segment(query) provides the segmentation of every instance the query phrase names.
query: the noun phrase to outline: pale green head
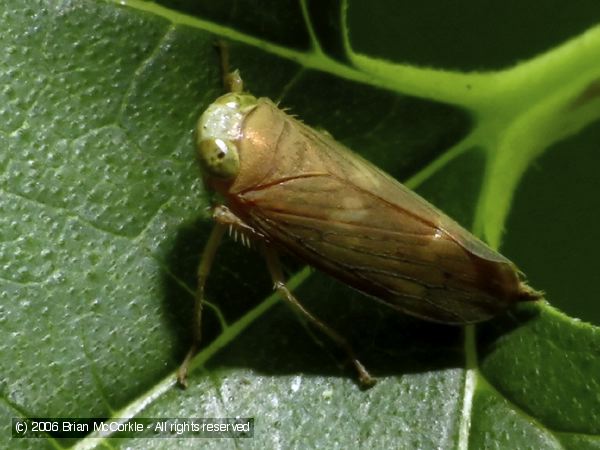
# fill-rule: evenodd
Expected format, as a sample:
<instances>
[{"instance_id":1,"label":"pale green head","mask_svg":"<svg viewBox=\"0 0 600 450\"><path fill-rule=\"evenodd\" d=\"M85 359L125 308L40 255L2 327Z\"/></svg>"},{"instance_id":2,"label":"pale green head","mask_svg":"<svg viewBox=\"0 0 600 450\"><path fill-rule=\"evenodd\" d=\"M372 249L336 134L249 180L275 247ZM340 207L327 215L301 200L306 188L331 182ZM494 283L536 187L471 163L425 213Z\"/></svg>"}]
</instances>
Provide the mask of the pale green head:
<instances>
[{"instance_id":1,"label":"pale green head","mask_svg":"<svg viewBox=\"0 0 600 450\"><path fill-rule=\"evenodd\" d=\"M197 125L196 145L200 160L203 167L209 175L219 178L226 179L234 178L240 170L240 160L237 143L242 137L242 126L245 115L257 105L257 99L252 95L240 93L229 93L220 97L207 108L200 118Z\"/></svg>"}]
</instances>

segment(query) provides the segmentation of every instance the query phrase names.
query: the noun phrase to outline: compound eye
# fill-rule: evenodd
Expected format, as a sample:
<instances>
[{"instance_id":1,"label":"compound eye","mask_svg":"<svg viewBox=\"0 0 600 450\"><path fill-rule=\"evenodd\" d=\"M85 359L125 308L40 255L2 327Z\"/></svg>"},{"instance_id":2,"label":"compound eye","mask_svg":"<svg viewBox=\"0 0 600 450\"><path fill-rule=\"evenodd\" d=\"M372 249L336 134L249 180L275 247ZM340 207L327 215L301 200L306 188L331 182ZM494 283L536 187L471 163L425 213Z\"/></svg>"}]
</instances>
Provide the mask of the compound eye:
<instances>
[{"instance_id":1,"label":"compound eye","mask_svg":"<svg viewBox=\"0 0 600 450\"><path fill-rule=\"evenodd\" d=\"M198 146L199 157L203 166L208 173L213 176L226 179L233 178L238 174L240 166L238 151L234 143L228 140L216 139L201 140Z\"/></svg>"}]
</instances>

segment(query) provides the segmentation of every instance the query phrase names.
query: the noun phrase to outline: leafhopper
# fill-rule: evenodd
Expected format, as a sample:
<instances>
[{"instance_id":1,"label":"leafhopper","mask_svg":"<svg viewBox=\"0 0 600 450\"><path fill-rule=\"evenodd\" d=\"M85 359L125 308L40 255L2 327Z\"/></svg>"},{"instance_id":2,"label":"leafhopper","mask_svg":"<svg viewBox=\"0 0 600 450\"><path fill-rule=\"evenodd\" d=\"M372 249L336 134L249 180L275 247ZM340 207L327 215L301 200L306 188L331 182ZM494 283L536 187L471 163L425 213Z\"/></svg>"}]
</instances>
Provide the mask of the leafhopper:
<instances>
[{"instance_id":1,"label":"leafhopper","mask_svg":"<svg viewBox=\"0 0 600 450\"><path fill-rule=\"evenodd\" d=\"M219 193L225 202L212 209L216 224L207 242L198 271L194 343L178 373L180 384L185 385L189 361L198 348L204 286L218 246L226 230L230 229L244 242L252 241L263 253L276 289L282 297L345 350L356 369L361 383L366 386L372 385L374 380L345 339L306 310L286 286L278 255L287 252L316 268L400 312L440 323L462 325L484 321L498 315L518 302L538 300L542 295L524 282L515 264L488 246L439 210L386 173L324 133L316 130L287 114L267 98L258 98L244 91L238 71L224 76L230 92L216 99L199 118L196 133L196 146L207 186Z\"/></svg>"}]
</instances>

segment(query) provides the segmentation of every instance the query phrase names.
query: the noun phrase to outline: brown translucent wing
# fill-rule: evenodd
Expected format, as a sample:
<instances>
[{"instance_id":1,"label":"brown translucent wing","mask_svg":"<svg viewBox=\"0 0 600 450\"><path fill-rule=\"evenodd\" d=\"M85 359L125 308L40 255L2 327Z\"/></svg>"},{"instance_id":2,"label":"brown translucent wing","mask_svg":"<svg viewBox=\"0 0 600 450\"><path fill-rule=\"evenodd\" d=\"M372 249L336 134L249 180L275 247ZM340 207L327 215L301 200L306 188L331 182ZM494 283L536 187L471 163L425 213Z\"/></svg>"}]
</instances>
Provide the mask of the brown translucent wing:
<instances>
[{"instance_id":1,"label":"brown translucent wing","mask_svg":"<svg viewBox=\"0 0 600 450\"><path fill-rule=\"evenodd\" d=\"M269 110L268 115L280 113L283 117L276 145L271 148L270 160L278 162L275 166L263 169L260 179L239 188L232 201L247 221L259 230L276 245L298 256L310 264L401 311L427 319L448 323L470 323L490 318L518 299L519 279L512 263L488 247L420 197L377 168L328 137L309 128L280 112ZM246 127L256 126L249 120ZM249 119L260 119L259 113Z\"/></svg>"}]
</instances>

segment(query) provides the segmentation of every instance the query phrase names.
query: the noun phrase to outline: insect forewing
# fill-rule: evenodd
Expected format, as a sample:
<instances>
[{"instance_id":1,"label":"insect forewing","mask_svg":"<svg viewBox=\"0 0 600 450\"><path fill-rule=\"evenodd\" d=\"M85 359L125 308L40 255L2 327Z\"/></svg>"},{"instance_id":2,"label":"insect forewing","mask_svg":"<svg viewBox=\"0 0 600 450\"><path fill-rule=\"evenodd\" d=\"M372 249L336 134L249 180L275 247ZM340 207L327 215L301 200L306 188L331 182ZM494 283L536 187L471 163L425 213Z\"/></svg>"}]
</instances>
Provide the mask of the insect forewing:
<instances>
[{"instance_id":1,"label":"insect forewing","mask_svg":"<svg viewBox=\"0 0 600 450\"><path fill-rule=\"evenodd\" d=\"M243 138L238 144L241 166L239 175L227 192L230 207L277 246L298 256L310 264L401 311L431 320L449 323L468 323L488 319L520 299L521 283L514 265L507 259L488 247L430 204L376 167L324 134L310 128L281 111L269 100L260 98L255 109L248 113L243 125Z\"/></svg>"}]
</instances>

